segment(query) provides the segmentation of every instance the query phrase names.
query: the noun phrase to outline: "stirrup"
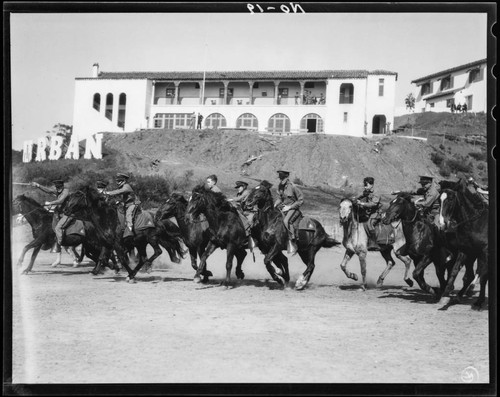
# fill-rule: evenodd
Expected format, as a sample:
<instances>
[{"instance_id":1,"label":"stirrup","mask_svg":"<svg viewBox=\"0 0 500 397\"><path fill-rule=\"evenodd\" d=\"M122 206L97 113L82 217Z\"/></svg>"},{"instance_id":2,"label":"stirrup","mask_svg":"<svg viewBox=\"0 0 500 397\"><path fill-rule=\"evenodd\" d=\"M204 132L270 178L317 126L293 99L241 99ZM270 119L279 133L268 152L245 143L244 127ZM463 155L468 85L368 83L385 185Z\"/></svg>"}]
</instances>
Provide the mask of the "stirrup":
<instances>
[{"instance_id":1,"label":"stirrup","mask_svg":"<svg viewBox=\"0 0 500 397\"><path fill-rule=\"evenodd\" d=\"M51 253L61 253L61 246L56 242L53 246L50 252Z\"/></svg>"}]
</instances>

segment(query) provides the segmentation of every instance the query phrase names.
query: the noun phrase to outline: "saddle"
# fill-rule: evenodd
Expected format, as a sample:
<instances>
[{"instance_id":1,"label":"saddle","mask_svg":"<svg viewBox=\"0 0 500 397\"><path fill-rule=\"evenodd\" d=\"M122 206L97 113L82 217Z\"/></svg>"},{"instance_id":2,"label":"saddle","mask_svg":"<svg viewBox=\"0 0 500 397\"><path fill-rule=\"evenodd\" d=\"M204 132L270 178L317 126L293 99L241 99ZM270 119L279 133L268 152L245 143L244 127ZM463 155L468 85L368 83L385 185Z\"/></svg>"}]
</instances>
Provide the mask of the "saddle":
<instances>
[{"instance_id":1,"label":"saddle","mask_svg":"<svg viewBox=\"0 0 500 397\"><path fill-rule=\"evenodd\" d=\"M300 210L297 210L297 211L293 218L292 219L291 223L293 224L295 234L295 238L298 238L298 234L297 234L299 230L303 230L314 231L315 229L314 225L311 218L308 216L304 216ZM286 229L289 231L288 226L289 225L285 224ZM283 219L284 221L284 216Z\"/></svg>"},{"instance_id":2,"label":"saddle","mask_svg":"<svg viewBox=\"0 0 500 397\"><path fill-rule=\"evenodd\" d=\"M368 238L375 242L376 244L381 245L391 245L395 243L395 232L394 228L390 224L386 225L380 222L375 225L369 224L375 220L371 219L367 222L363 223L363 225L367 234Z\"/></svg>"},{"instance_id":3,"label":"saddle","mask_svg":"<svg viewBox=\"0 0 500 397\"><path fill-rule=\"evenodd\" d=\"M63 231L63 235L69 235L74 234L82 236L85 236L85 230L83 221L78 219L72 218L70 222L66 225L64 226Z\"/></svg>"},{"instance_id":4,"label":"saddle","mask_svg":"<svg viewBox=\"0 0 500 397\"><path fill-rule=\"evenodd\" d=\"M148 211L143 211L137 206L134 211L132 218L133 231L141 231L146 229L155 227L154 218L154 214ZM133 232L125 227L125 211L118 211L118 216L121 228L125 230L124 233L124 238L131 236L133 236Z\"/></svg>"}]
</instances>

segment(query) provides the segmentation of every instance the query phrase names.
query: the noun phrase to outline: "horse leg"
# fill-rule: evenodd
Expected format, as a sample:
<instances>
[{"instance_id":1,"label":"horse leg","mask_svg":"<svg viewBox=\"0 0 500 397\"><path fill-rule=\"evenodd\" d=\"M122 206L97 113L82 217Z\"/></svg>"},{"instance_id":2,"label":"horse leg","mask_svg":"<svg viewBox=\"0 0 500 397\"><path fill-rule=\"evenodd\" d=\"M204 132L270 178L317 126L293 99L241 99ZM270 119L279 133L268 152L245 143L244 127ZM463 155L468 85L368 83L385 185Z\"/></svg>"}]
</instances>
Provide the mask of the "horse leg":
<instances>
[{"instance_id":1,"label":"horse leg","mask_svg":"<svg viewBox=\"0 0 500 397\"><path fill-rule=\"evenodd\" d=\"M385 269L379 277L377 281L377 287L381 287L383 284L384 280L389 273L391 271L395 264L391 254L392 247L390 246L381 246L380 252L386 262L386 267Z\"/></svg>"},{"instance_id":2,"label":"horse leg","mask_svg":"<svg viewBox=\"0 0 500 397\"><path fill-rule=\"evenodd\" d=\"M473 289L472 283L475 279L473 263L474 265L474 258L472 258L472 260L467 261L465 264L465 273L463 279L463 285L462 289L458 292L457 296L460 300L463 296L469 289Z\"/></svg>"},{"instance_id":3,"label":"horse leg","mask_svg":"<svg viewBox=\"0 0 500 397\"><path fill-rule=\"evenodd\" d=\"M449 276L447 284L442 294L439 304L442 306L448 306L450 302L450 294L453 288L455 280L460 270L464 264L467 260L467 255L461 252L459 252L454 265L451 273Z\"/></svg>"},{"instance_id":4,"label":"horse leg","mask_svg":"<svg viewBox=\"0 0 500 397\"><path fill-rule=\"evenodd\" d=\"M58 254L57 252L57 257L55 261L51 264L51 267L56 267L61 264L61 257L62 255L60 251Z\"/></svg>"},{"instance_id":5,"label":"horse leg","mask_svg":"<svg viewBox=\"0 0 500 397\"><path fill-rule=\"evenodd\" d=\"M24 247L20 257L17 263L17 266L20 267L22 266L24 259L25 256L27 252L28 251L33 248L33 249L37 247L38 245L41 249L41 247L43 244L43 242L41 238L37 238L28 244Z\"/></svg>"},{"instance_id":6,"label":"horse leg","mask_svg":"<svg viewBox=\"0 0 500 397\"><path fill-rule=\"evenodd\" d=\"M201 277L200 277L206 270L206 262L209 256L214 252L217 247L210 241L207 246L202 255L200 261L200 265L199 265L194 278L194 282L199 283L201 282Z\"/></svg>"},{"instance_id":7,"label":"horse leg","mask_svg":"<svg viewBox=\"0 0 500 397\"><path fill-rule=\"evenodd\" d=\"M41 246L39 246L34 248L32 253L29 265L24 269L22 270L21 274L25 275L32 271L32 268L34 264L34 262L41 248Z\"/></svg>"},{"instance_id":8,"label":"horse leg","mask_svg":"<svg viewBox=\"0 0 500 397\"><path fill-rule=\"evenodd\" d=\"M409 276L410 269L412 261L411 258L401 253L400 249L394 251L396 257L404 263L405 267L404 281L406 282L408 286L413 287L413 281Z\"/></svg>"},{"instance_id":9,"label":"horse leg","mask_svg":"<svg viewBox=\"0 0 500 397\"><path fill-rule=\"evenodd\" d=\"M282 276L285 281L286 285L287 285L290 280L290 277L288 265L288 259L280 250L273 259L272 263L273 262L278 270L280 271L276 272L281 276Z\"/></svg>"},{"instance_id":10,"label":"horse leg","mask_svg":"<svg viewBox=\"0 0 500 397\"><path fill-rule=\"evenodd\" d=\"M152 269L152 265L153 261L161 255L162 251L158 243L154 241L153 241L149 244L153 247L154 251L153 255L149 258L147 259L145 264L146 266L146 271L148 274L151 273ZM145 253L146 255L146 250Z\"/></svg>"},{"instance_id":11,"label":"horse leg","mask_svg":"<svg viewBox=\"0 0 500 397\"><path fill-rule=\"evenodd\" d=\"M230 285L230 279L232 267L233 258L235 254L235 248L233 244L228 244L226 248L227 252L226 263L226 276L224 280L221 284L221 285L226 287L227 289Z\"/></svg>"},{"instance_id":12,"label":"horse leg","mask_svg":"<svg viewBox=\"0 0 500 397\"><path fill-rule=\"evenodd\" d=\"M296 290L302 290L308 283L311 277L315 267L314 259L316 254L319 249L313 246L308 249L308 250L304 252L299 250L299 254L302 260L306 265L306 269L296 282L295 287Z\"/></svg>"},{"instance_id":13,"label":"horse leg","mask_svg":"<svg viewBox=\"0 0 500 397\"><path fill-rule=\"evenodd\" d=\"M73 267L76 268L80 264L80 260L78 258L78 254L75 246L71 246L69 247L65 247L66 252L73 258Z\"/></svg>"},{"instance_id":14,"label":"horse leg","mask_svg":"<svg viewBox=\"0 0 500 397\"><path fill-rule=\"evenodd\" d=\"M202 283L208 283L209 279L209 277L211 277L213 276L212 272L206 269L206 265L207 265L205 262L205 267L203 270L202 274L203 276ZM206 245L203 245L198 247L197 254L201 261L201 258L206 248ZM196 264L196 254L194 257L194 262L196 266ZM197 265L195 269L195 270L199 269Z\"/></svg>"},{"instance_id":15,"label":"horse leg","mask_svg":"<svg viewBox=\"0 0 500 397\"><path fill-rule=\"evenodd\" d=\"M346 249L346 251L343 259L340 265L341 268L347 277L356 281L358 280L358 276L354 273L349 272L347 269L347 264L354 254L356 252Z\"/></svg>"},{"instance_id":16,"label":"horse leg","mask_svg":"<svg viewBox=\"0 0 500 397\"><path fill-rule=\"evenodd\" d=\"M274 280L279 284L283 286L287 285L286 284L285 280L279 272L277 272L275 267L272 264L272 263L274 259L278 254L278 252L282 254L280 246L276 243L271 249L265 256L264 259L264 263L266 268L273 279Z\"/></svg>"},{"instance_id":17,"label":"horse leg","mask_svg":"<svg viewBox=\"0 0 500 397\"><path fill-rule=\"evenodd\" d=\"M417 282L422 290L432 294L436 294L435 290L426 283L423 275L426 268L431 263L431 259L428 255L424 255L417 263L413 272L413 277Z\"/></svg>"},{"instance_id":18,"label":"horse leg","mask_svg":"<svg viewBox=\"0 0 500 397\"><path fill-rule=\"evenodd\" d=\"M478 272L480 276L480 292L478 298L471 308L475 309L480 310L482 306L485 301L485 296L486 284L488 280L488 253L486 252L479 256L477 262Z\"/></svg>"},{"instance_id":19,"label":"horse leg","mask_svg":"<svg viewBox=\"0 0 500 397\"><path fill-rule=\"evenodd\" d=\"M362 279L361 290L366 290L368 286L367 287L366 274L366 259L367 251L359 251L358 256L360 264L360 268Z\"/></svg>"},{"instance_id":20,"label":"horse leg","mask_svg":"<svg viewBox=\"0 0 500 397\"><path fill-rule=\"evenodd\" d=\"M247 253L245 249L240 249L236 250L235 254L237 261L236 271L236 275L238 279L244 279L245 275L243 271L242 270L242 265L244 260L247 255Z\"/></svg>"}]
</instances>

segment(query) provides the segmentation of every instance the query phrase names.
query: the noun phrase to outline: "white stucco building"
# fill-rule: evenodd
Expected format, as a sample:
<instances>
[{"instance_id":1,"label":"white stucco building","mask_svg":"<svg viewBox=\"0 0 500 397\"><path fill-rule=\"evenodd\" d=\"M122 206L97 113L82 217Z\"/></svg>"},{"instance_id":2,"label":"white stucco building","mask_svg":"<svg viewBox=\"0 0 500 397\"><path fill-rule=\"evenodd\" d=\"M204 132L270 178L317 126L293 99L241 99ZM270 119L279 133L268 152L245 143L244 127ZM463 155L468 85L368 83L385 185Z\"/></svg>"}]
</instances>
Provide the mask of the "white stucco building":
<instances>
[{"instance_id":1,"label":"white stucco building","mask_svg":"<svg viewBox=\"0 0 500 397\"><path fill-rule=\"evenodd\" d=\"M75 78L75 92L73 132L82 138L100 132L128 132L149 128L191 128L194 113L203 115L203 128L244 128L257 131L277 133L318 133L363 136L386 133L393 124L397 73L379 70L270 71L186 72L100 72L98 64L94 64L91 77Z\"/></svg>"},{"instance_id":2,"label":"white stucco building","mask_svg":"<svg viewBox=\"0 0 500 397\"><path fill-rule=\"evenodd\" d=\"M460 105L467 104L467 111L478 112L486 112L487 64L487 59L477 61L435 73L412 81L416 85L415 98L415 112L422 112L429 111L436 112L451 112L451 104Z\"/></svg>"}]
</instances>

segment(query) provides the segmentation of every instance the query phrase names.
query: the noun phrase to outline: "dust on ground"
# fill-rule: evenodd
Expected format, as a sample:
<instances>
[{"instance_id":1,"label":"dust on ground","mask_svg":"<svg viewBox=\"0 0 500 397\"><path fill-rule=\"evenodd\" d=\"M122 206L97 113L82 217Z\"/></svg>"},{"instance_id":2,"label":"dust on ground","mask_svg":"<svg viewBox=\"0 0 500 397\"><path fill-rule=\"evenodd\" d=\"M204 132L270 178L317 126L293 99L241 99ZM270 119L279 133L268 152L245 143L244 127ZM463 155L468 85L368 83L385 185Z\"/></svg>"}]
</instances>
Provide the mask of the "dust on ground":
<instances>
[{"instance_id":1,"label":"dust on ground","mask_svg":"<svg viewBox=\"0 0 500 397\"><path fill-rule=\"evenodd\" d=\"M359 283L346 278L339 266L344 250L337 247L319 251L313 276L306 290L282 289L273 282L264 267L261 254L248 255L243 266L246 278L236 282L233 269L233 288L228 289L218 286L225 274L225 251L218 250L208 259L208 267L215 275L207 285L192 282L194 272L187 258L180 264L171 264L164 253L155 263L152 274L139 273L136 284L126 283L124 271L119 276L111 272L98 276L90 276L91 265L88 261L73 269L69 255L63 253L63 264L56 268L50 267L55 255L42 250L30 275L21 276L13 265L13 383L53 384L80 383L332 383L438 383L489 382L488 311L472 311L471 304L475 298L469 298L445 311L439 311L433 297L414 287L405 287L403 279L404 266L398 261L381 289L374 286L385 265L379 253L370 252L367 257L370 288L364 292L358 289ZM17 260L23 245L29 240L30 228L24 224L13 229L13 263ZM292 282L306 269L297 256L289 257ZM438 285L433 267L429 267L424 275L432 286ZM359 262L355 256L347 266L359 275ZM461 273L456 284L461 285Z\"/></svg>"}]
</instances>

